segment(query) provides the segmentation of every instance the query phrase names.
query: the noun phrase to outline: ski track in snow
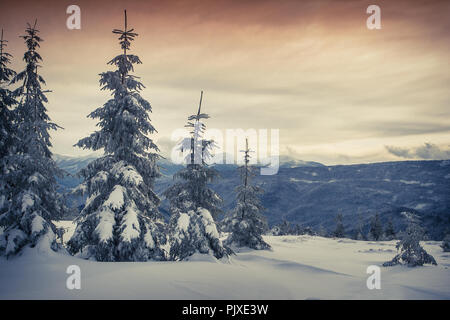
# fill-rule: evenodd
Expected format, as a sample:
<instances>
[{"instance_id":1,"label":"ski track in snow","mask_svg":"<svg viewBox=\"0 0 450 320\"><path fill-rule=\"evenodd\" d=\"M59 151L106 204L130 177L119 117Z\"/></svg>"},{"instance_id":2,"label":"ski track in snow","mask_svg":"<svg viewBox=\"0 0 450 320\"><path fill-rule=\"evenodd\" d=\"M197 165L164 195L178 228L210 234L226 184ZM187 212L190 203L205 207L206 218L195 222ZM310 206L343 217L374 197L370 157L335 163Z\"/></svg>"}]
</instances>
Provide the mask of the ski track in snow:
<instances>
[{"instance_id":1,"label":"ski track in snow","mask_svg":"<svg viewBox=\"0 0 450 320\"><path fill-rule=\"evenodd\" d=\"M381 267L381 290L369 290L366 286L367 277L366 268L370 265L379 265L395 256L395 241L369 242L308 236L264 236L273 249L258 251L242 248L236 250L237 254L228 259L217 260L211 256L196 254L187 261L177 262L122 262L112 263L89 261L61 253L43 253L27 248L22 255L8 260L0 257L0 299L450 299L450 256L439 247L440 242L428 241L423 244L426 250L436 258L438 265L413 268L398 266L387 268ZM70 290L66 288L66 270L69 265L78 265L81 269L81 290ZM75 226L71 221L61 221L56 224L69 229L64 238L68 241Z\"/></svg>"}]
</instances>

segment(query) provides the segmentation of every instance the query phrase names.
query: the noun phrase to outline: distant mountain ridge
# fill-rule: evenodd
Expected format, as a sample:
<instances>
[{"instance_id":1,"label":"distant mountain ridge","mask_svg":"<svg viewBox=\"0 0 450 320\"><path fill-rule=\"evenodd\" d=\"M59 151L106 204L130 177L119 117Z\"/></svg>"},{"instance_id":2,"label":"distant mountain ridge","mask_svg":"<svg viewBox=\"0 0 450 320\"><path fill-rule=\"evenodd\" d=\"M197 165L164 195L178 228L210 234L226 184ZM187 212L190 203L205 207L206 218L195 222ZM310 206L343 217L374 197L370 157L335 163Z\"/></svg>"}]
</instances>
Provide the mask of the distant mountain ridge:
<instances>
[{"instance_id":1,"label":"distant mountain ridge","mask_svg":"<svg viewBox=\"0 0 450 320\"><path fill-rule=\"evenodd\" d=\"M274 225L285 220L305 226L310 226L317 230L320 226L331 231L334 227L334 220L337 213L342 212L347 233L351 235L358 222L358 216L361 216L367 232L370 220L375 213L379 213L384 224L391 218L396 229L404 229L404 222L400 212L407 211L415 212L420 215L430 237L434 239L441 239L446 232L450 231L450 161L403 161L366 164L326 166L315 162L306 162L285 157L280 157L280 168L278 174L271 176L256 176L254 181L265 189L262 199L269 225ZM239 177L235 165L215 165L222 178L211 185L224 199L223 208L226 213L234 206L234 191L239 182ZM163 177L157 180L155 186L156 192L159 194L172 183L172 176L181 166L164 159L161 162ZM77 158L54 156L60 167L73 174L93 160L93 157ZM81 181L74 177L68 177L60 182L67 189L75 186ZM168 202L163 200L160 211L167 216Z\"/></svg>"}]
</instances>

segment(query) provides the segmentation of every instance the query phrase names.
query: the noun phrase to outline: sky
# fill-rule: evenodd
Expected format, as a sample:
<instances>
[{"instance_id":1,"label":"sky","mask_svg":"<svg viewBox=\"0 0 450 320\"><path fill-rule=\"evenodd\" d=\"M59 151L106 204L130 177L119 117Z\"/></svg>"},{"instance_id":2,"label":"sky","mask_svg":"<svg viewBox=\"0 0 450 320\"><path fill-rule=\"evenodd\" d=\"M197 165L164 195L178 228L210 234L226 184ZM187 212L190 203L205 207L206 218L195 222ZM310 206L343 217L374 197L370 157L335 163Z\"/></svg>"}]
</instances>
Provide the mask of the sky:
<instances>
[{"instance_id":1,"label":"sky","mask_svg":"<svg viewBox=\"0 0 450 320\"><path fill-rule=\"evenodd\" d=\"M143 63L134 70L146 87L141 94L152 104L151 120L158 132L153 137L164 155L168 155L175 142L171 140L172 133L185 125L187 116L196 112L200 91L204 91L203 110L212 116L207 122L208 127L221 130L232 129L279 129L280 153L297 159L320 162L331 165L414 159L450 159L450 1L269 1L265 0L109 1L18 1L0 5L0 25L9 44L8 51L14 56L12 68L20 71L24 66L22 59L25 46L19 36L23 34L27 22L36 22L43 40L40 51L44 60L40 72L47 82L48 96L48 112L53 121L65 129L52 132L53 153L69 155L86 155L93 152L73 147L76 142L96 130L96 121L85 117L111 97L109 92L101 91L98 83L99 73L113 69L106 63L121 51L113 28L123 28L123 10L127 9L128 23L139 35L132 44L131 53L139 56ZM81 30L68 30L66 7L75 3L81 8ZM366 9L373 3L381 8L381 29L368 30Z\"/></svg>"}]
</instances>

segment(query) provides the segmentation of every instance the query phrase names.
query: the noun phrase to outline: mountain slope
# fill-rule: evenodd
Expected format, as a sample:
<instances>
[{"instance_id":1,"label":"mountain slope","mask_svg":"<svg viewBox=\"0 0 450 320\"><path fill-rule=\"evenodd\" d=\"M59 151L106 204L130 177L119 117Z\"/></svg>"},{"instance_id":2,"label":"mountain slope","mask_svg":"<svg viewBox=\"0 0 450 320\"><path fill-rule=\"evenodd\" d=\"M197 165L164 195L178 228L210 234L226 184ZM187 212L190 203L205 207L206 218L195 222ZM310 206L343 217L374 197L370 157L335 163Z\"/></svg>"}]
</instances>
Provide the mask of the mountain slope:
<instances>
[{"instance_id":1,"label":"mountain slope","mask_svg":"<svg viewBox=\"0 0 450 320\"><path fill-rule=\"evenodd\" d=\"M361 215L367 231L370 220L375 213L380 213L382 222L386 223L388 219L392 219L396 229L404 229L404 222L400 212L413 211L422 216L424 225L432 239L441 239L450 225L450 161L407 161L352 165L325 166L320 164L307 162L293 162L289 161L282 161L278 174L271 176L257 176L254 181L265 189L262 199L269 225L280 223L283 219L316 229L321 226L328 230L333 230L335 216L339 211L343 214L345 226L348 234L352 233L358 221L357 216ZM234 189L239 183L239 177L235 165L217 165L222 178L211 185L224 199L223 209L227 213L234 205ZM155 189L159 195L172 183L172 174L181 167L165 160L161 164L164 168L164 176L156 182ZM69 171L87 164L83 157L77 164L76 159L57 160L61 167ZM76 185L80 181L69 178L61 182L67 187ZM166 215L168 206L167 201L162 201L161 210Z\"/></svg>"}]
</instances>

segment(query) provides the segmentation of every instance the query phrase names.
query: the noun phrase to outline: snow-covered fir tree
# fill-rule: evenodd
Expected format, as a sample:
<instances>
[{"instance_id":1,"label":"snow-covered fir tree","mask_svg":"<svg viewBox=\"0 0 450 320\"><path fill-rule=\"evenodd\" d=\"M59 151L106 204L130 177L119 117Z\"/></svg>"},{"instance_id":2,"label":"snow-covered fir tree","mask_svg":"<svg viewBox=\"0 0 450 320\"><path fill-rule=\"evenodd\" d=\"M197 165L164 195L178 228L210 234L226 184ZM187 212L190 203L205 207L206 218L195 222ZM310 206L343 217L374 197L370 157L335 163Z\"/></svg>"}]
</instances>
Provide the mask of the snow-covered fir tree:
<instances>
[{"instance_id":1,"label":"snow-covered fir tree","mask_svg":"<svg viewBox=\"0 0 450 320\"><path fill-rule=\"evenodd\" d=\"M309 225L304 227L300 224L296 223L291 223L284 219L283 218L283 222L272 227L269 232L272 235L280 236L285 235L321 235L323 236L327 234L327 231L321 226L317 232L313 230ZM230 215L226 221L229 224L232 216Z\"/></svg>"},{"instance_id":2,"label":"snow-covered fir tree","mask_svg":"<svg viewBox=\"0 0 450 320\"><path fill-rule=\"evenodd\" d=\"M345 229L343 223L343 217L341 213L338 213L336 217L336 227L334 233L333 231L333 236L338 238L342 238L345 237Z\"/></svg>"},{"instance_id":3,"label":"snow-covered fir tree","mask_svg":"<svg viewBox=\"0 0 450 320\"><path fill-rule=\"evenodd\" d=\"M376 213L371 222L371 224L369 232L369 238L372 240L378 241L382 239L383 235L383 229L378 213Z\"/></svg>"},{"instance_id":4,"label":"snow-covered fir tree","mask_svg":"<svg viewBox=\"0 0 450 320\"><path fill-rule=\"evenodd\" d=\"M168 257L164 247L167 241L164 221L158 210L160 200L153 190L154 181L160 174L156 162L158 158L158 148L148 135L156 131L150 122L149 113L151 109L150 103L141 97L140 92L144 87L131 72L135 71L133 65L141 63L139 57L128 53L131 43L137 35L134 30L127 27L127 16L125 10L125 25L123 30L114 29L113 33L118 35L120 46L123 52L107 63L117 70L100 73L100 85L102 90L112 91L112 98L103 105L87 116L99 120L97 125L101 128L75 145L84 149L98 150L103 149L104 155L91 163L79 173L84 179L78 190L88 195L85 205L76 221L77 226L74 234L67 244L71 254L81 253L84 258L94 258L99 261L144 261L148 259L164 260Z\"/></svg>"},{"instance_id":5,"label":"snow-covered fir tree","mask_svg":"<svg viewBox=\"0 0 450 320\"><path fill-rule=\"evenodd\" d=\"M8 152L12 142L11 139L14 132L13 128L14 124L13 123L14 115L12 110L13 106L17 104L17 102L8 86L13 77L17 74L8 66L11 62L10 60L12 56L6 51L7 43L8 42L4 37L2 28L1 32L0 45L0 154L2 161L2 165Z\"/></svg>"},{"instance_id":6,"label":"snow-covered fir tree","mask_svg":"<svg viewBox=\"0 0 450 320\"><path fill-rule=\"evenodd\" d=\"M9 83L16 73L9 67L11 56L6 50L7 42L3 35L3 29L1 30L0 47L0 215L6 211L7 211L10 204L9 198L10 184L6 179L8 170L8 157L11 152L11 148L16 134L14 126L14 114L12 109L17 103L12 93L8 88Z\"/></svg>"},{"instance_id":7,"label":"snow-covered fir tree","mask_svg":"<svg viewBox=\"0 0 450 320\"><path fill-rule=\"evenodd\" d=\"M219 238L216 224L214 220L221 211L218 206L222 201L221 197L207 185L218 177L218 172L206 163L211 156L211 150L214 146L214 142L203 138L206 126L201 120L210 118L207 114L201 113L201 106L203 95L202 91L198 112L188 117L188 122L186 127L190 128L190 137L186 137L181 143L180 151L188 150L185 160L187 165L174 175L175 183L162 193L169 200L171 216L170 221L171 243L170 256L172 260L183 260L195 253L211 253L218 259L228 255L231 251L223 245Z\"/></svg>"},{"instance_id":8,"label":"snow-covered fir tree","mask_svg":"<svg viewBox=\"0 0 450 320\"><path fill-rule=\"evenodd\" d=\"M393 224L392 219L389 218L387 224L384 234L386 240L391 240L395 239L396 235L396 233Z\"/></svg>"},{"instance_id":9,"label":"snow-covered fir tree","mask_svg":"<svg viewBox=\"0 0 450 320\"><path fill-rule=\"evenodd\" d=\"M180 212L172 213L170 220L171 240L170 255L170 259L175 261L184 260L196 253L207 254L212 254L218 259L228 256L232 251L221 242L215 221L209 211L200 207L195 210L190 210L186 212Z\"/></svg>"},{"instance_id":10,"label":"snow-covered fir tree","mask_svg":"<svg viewBox=\"0 0 450 320\"><path fill-rule=\"evenodd\" d=\"M299 235L306 235L315 236L319 234L310 227L311 226L307 226L305 227L301 227L300 232L299 230Z\"/></svg>"},{"instance_id":11,"label":"snow-covered fir tree","mask_svg":"<svg viewBox=\"0 0 450 320\"><path fill-rule=\"evenodd\" d=\"M272 235L276 236L279 235L279 227L278 225L274 225L269 231L269 234ZM230 218L228 215L223 221L222 219L222 223L228 227L229 226L229 222ZM224 229L227 233L229 230L228 231L225 227Z\"/></svg>"},{"instance_id":12,"label":"snow-covered fir tree","mask_svg":"<svg viewBox=\"0 0 450 320\"><path fill-rule=\"evenodd\" d=\"M321 224L317 233L319 236L324 237L328 237L328 232L324 226L322 225Z\"/></svg>"},{"instance_id":13,"label":"snow-covered fir tree","mask_svg":"<svg viewBox=\"0 0 450 320\"><path fill-rule=\"evenodd\" d=\"M207 163L211 156L211 151L214 147L214 142L203 138L206 126L202 119L209 119L209 115L201 112L201 107L203 92L201 92L200 102L197 114L189 116L186 127L190 129L190 136L183 139L180 145L180 150L186 153L185 162L187 166L177 172L174 176L178 181L164 192L164 196L170 200L170 208L171 212L186 212L190 210L195 210L200 207L209 211L215 219L222 212L219 206L222 202L222 199L215 191L208 187L208 184L219 177L218 172Z\"/></svg>"},{"instance_id":14,"label":"snow-covered fir tree","mask_svg":"<svg viewBox=\"0 0 450 320\"><path fill-rule=\"evenodd\" d=\"M358 223L354 232L354 237L352 237L356 240L365 240L363 229L363 224L361 215L359 213L358 218Z\"/></svg>"},{"instance_id":15,"label":"snow-covered fir tree","mask_svg":"<svg viewBox=\"0 0 450 320\"><path fill-rule=\"evenodd\" d=\"M267 223L265 218L261 213L264 209L259 199L259 195L263 193L263 189L258 186L251 184L251 178L255 175L253 167L249 165L251 151L248 146L248 138L246 141L246 148L244 151L244 164L238 168L242 180L242 184L236 188L236 206L231 214L229 229L231 233L224 243L230 246L247 247L258 250L263 249L269 249L270 245L263 240L262 235L267 229Z\"/></svg>"},{"instance_id":16,"label":"snow-covered fir tree","mask_svg":"<svg viewBox=\"0 0 450 320\"><path fill-rule=\"evenodd\" d=\"M419 225L420 221L419 217L415 214L403 212L403 214L406 218L408 222L408 225L406 230L401 237L401 239L396 246L398 253L392 260L383 264L383 266L393 266L399 264L407 265L410 267L420 266L427 264L437 265L434 257L427 253L420 244L420 241L424 239L424 229Z\"/></svg>"},{"instance_id":17,"label":"snow-covered fir tree","mask_svg":"<svg viewBox=\"0 0 450 320\"><path fill-rule=\"evenodd\" d=\"M273 226L270 231L271 234L276 236L280 236L287 235L291 234L291 225L287 220L283 219L283 221L277 225Z\"/></svg>"},{"instance_id":18,"label":"snow-covered fir tree","mask_svg":"<svg viewBox=\"0 0 450 320\"><path fill-rule=\"evenodd\" d=\"M21 85L13 92L19 101L15 110L16 130L16 138L14 142L13 151L9 157L9 163L13 164L9 169L7 178L14 183L10 191L11 205L5 213L0 216L0 223L4 228L1 251L8 256L17 253L25 246L37 247L41 251L57 250L57 245L55 239L55 227L52 221L59 218L64 212L65 208L61 197L57 192L56 176L62 176L63 171L58 168L52 158L50 137L49 130L55 130L59 127L51 122L44 104L48 102L42 86L45 82L42 76L37 71L42 58L37 51L40 46L41 39L35 22L34 26L28 25L23 36L27 49L23 58L26 64L26 68L14 76L11 82Z\"/></svg>"}]
</instances>

